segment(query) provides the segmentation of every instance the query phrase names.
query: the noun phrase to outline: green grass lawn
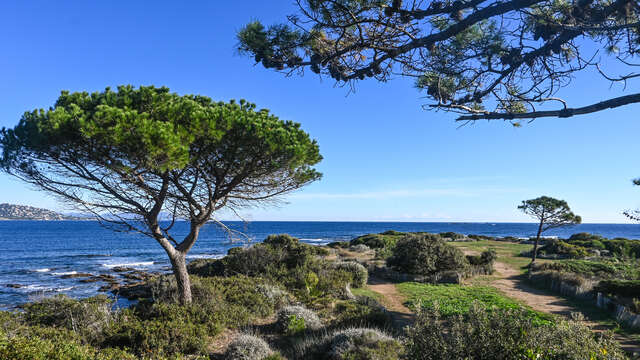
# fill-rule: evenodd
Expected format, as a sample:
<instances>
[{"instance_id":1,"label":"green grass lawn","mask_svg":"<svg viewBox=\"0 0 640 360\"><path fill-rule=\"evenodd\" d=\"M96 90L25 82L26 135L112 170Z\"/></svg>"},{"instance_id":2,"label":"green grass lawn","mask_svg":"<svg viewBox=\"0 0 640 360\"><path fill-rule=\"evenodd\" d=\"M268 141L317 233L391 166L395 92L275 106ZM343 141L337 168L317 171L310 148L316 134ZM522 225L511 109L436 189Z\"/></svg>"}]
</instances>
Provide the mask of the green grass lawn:
<instances>
[{"instance_id":1,"label":"green grass lawn","mask_svg":"<svg viewBox=\"0 0 640 360\"><path fill-rule=\"evenodd\" d=\"M407 299L406 305L413 310L420 304L424 307L430 308L436 303L438 304L441 314L445 316L466 314L474 301L478 302L489 308L493 307L500 309L527 309L535 319L543 321L551 321L555 318L551 315L542 313L530 309L524 305L512 299L505 296L496 289L489 286L467 286L452 284L435 285L411 282L398 283L396 286L400 293L404 295Z\"/></svg>"},{"instance_id":2,"label":"green grass lawn","mask_svg":"<svg viewBox=\"0 0 640 360\"><path fill-rule=\"evenodd\" d=\"M524 251L532 250L533 245L508 242L504 241L473 241L471 242L450 242L450 244L464 250L474 251L475 252L480 253L489 249L494 249L498 256L498 261L502 262L509 265L515 269L517 269L524 273L527 265L530 263L530 259L525 257L520 257L519 254ZM539 259L538 262L545 262L550 260Z\"/></svg>"}]
</instances>

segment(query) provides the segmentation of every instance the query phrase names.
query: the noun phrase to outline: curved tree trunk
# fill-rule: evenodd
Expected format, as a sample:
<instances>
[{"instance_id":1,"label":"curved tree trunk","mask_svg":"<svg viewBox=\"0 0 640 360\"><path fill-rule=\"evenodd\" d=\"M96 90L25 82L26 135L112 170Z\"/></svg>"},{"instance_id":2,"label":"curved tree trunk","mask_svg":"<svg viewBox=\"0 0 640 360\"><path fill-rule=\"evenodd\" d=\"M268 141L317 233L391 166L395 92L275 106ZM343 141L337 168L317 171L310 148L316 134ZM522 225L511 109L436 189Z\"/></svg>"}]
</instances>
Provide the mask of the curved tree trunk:
<instances>
[{"instance_id":1,"label":"curved tree trunk","mask_svg":"<svg viewBox=\"0 0 640 360\"><path fill-rule=\"evenodd\" d=\"M536 237L536 238L533 251L531 264L535 263L537 257L537 253L539 244L540 237L541 235L544 222L544 220L541 220Z\"/></svg>"},{"instance_id":2,"label":"curved tree trunk","mask_svg":"<svg viewBox=\"0 0 640 360\"><path fill-rule=\"evenodd\" d=\"M171 261L172 267L173 272L176 279L178 294L180 303L184 305L189 304L192 302L191 286L189 277L186 266L186 254L176 250L174 254L169 256Z\"/></svg>"}]
</instances>

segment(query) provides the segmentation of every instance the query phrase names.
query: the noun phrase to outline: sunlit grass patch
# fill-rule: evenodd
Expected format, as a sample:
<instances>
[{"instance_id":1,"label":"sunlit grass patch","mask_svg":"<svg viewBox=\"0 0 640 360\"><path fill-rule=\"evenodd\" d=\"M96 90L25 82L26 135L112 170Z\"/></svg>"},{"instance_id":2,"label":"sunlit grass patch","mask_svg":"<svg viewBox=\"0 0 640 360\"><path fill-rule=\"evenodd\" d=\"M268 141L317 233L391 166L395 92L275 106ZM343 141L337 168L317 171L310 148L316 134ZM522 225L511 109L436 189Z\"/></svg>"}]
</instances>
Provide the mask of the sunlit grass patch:
<instances>
[{"instance_id":1,"label":"sunlit grass patch","mask_svg":"<svg viewBox=\"0 0 640 360\"><path fill-rule=\"evenodd\" d=\"M535 311L516 301L505 296L496 289L489 286L466 286L451 284L435 285L411 282L401 283L396 285L398 289L407 299L406 304L414 311L420 305L427 308L432 308L436 302L440 311L443 316L464 315L468 313L472 304L476 301L489 308L508 309L516 309L523 308L528 309L531 316L536 320L542 322L551 321L555 318L551 315Z\"/></svg>"}]
</instances>

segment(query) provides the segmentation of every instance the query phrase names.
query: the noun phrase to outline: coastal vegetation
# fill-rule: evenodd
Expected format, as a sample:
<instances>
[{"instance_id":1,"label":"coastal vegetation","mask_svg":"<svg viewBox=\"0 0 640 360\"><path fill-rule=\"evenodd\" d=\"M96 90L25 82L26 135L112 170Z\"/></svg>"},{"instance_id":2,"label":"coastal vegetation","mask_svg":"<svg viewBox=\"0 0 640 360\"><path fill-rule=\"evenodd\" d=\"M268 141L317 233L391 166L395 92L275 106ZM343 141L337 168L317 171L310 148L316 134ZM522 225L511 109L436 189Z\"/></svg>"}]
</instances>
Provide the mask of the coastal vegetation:
<instances>
[{"instance_id":1,"label":"coastal vegetation","mask_svg":"<svg viewBox=\"0 0 640 360\"><path fill-rule=\"evenodd\" d=\"M577 359L626 359L610 334L597 335L580 323L537 311L487 285L475 284L474 274L467 274L465 283L443 284L426 276L422 282L389 280L380 268L388 266L372 251L352 252L349 244L334 244L330 247L307 245L288 235L272 235L252 246L233 248L222 259L196 259L188 265L193 301L189 304L180 303L180 290L174 277L159 274L139 284L144 290L137 293L138 301L127 308L117 309L112 299L102 296L80 299L57 296L25 304L17 312L0 312L0 356L13 359L206 359L343 359L474 359L513 358ZM484 241L447 235L462 241L446 243L439 234L393 232L397 239L388 259L408 257L405 244L422 243L418 256L427 256L427 273L452 271L450 264L460 265L459 272L483 260L500 261L500 251L486 251L479 255L465 255L457 244L471 244ZM393 310L392 299L372 285L383 281L397 288L405 303L416 315L414 320L399 324Z\"/></svg>"},{"instance_id":2,"label":"coastal vegetation","mask_svg":"<svg viewBox=\"0 0 640 360\"><path fill-rule=\"evenodd\" d=\"M322 159L317 143L294 122L284 121L246 101L223 103L198 95L180 95L170 92L168 88L119 86L116 92L109 88L95 93L63 91L52 108L25 112L16 128L0 130L0 169L67 203L91 214L102 223L118 231L133 231L152 237L164 249L170 260L182 303L187 304L192 301L190 281L186 268L186 255L197 241L201 228L210 221L216 221L217 212L223 209L234 210L272 200L278 196L300 188L322 177L313 167ZM172 229L176 219L189 221L188 234L176 234ZM168 226L161 225L161 216L172 220Z\"/></svg>"}]
</instances>

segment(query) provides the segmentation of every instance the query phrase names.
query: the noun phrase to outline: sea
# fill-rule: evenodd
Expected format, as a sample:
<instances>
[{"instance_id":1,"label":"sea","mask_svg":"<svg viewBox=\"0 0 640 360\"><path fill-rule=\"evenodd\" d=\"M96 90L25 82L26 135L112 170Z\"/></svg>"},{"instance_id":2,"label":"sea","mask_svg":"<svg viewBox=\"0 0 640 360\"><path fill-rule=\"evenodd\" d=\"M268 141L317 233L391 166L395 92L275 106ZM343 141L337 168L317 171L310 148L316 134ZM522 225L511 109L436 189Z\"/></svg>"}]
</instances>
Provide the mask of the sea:
<instances>
[{"instance_id":1,"label":"sea","mask_svg":"<svg viewBox=\"0 0 640 360\"><path fill-rule=\"evenodd\" d=\"M28 301L63 293L78 298L96 295L103 282L82 282L83 277L73 277L82 273L95 275L108 274L114 275L113 267L126 267L146 271L169 272L169 261L161 247L152 239L138 233L115 232L94 221L0 221L0 308L5 309L13 308ZM364 234L393 230L407 232L444 232L451 231L467 235L510 236L525 238L536 235L536 223L473 223L451 222L224 222L225 226L246 236L230 236L221 226L211 223L202 229L198 241L188 255L188 259L223 257L231 247L244 246L261 241L270 234L291 234L306 243L320 245L335 241L346 241ZM544 235L565 238L574 233L587 232L601 235L608 238L621 237L640 240L640 224L582 224L576 226L551 230ZM184 236L188 230L188 223L178 222L173 226L177 236Z\"/></svg>"}]
</instances>

